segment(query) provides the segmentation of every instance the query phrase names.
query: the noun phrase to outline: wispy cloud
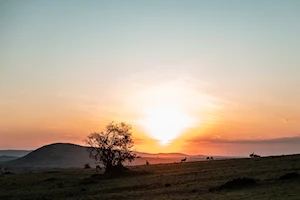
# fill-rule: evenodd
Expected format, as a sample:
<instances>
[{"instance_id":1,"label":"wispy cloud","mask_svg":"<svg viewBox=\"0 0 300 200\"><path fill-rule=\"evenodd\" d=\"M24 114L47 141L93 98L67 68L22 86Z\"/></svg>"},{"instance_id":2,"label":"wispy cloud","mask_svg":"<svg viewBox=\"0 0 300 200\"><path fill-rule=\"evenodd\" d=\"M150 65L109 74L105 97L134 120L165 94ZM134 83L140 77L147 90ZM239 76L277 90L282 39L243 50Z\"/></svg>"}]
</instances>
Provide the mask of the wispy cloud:
<instances>
[{"instance_id":1,"label":"wispy cloud","mask_svg":"<svg viewBox=\"0 0 300 200\"><path fill-rule=\"evenodd\" d=\"M287 123L294 123L297 121L295 119L287 118L282 118L281 121Z\"/></svg>"},{"instance_id":2,"label":"wispy cloud","mask_svg":"<svg viewBox=\"0 0 300 200\"><path fill-rule=\"evenodd\" d=\"M187 140L185 145L183 146L182 151L195 154L214 155L242 156L247 156L251 153L254 152L262 156L275 155L289 154L300 153L300 135L297 135L293 137L285 137L269 139L243 139L239 140L231 139L226 139L214 137L210 138L198 138Z\"/></svg>"},{"instance_id":3,"label":"wispy cloud","mask_svg":"<svg viewBox=\"0 0 300 200\"><path fill-rule=\"evenodd\" d=\"M218 135L217 135L210 138L200 139L196 139L188 140L188 142L193 143L211 142L212 143L224 143L243 144L273 144L278 143L276 144L283 143L291 143L295 144L295 143L300 145L300 135L299 135L292 137L286 137L270 139L257 139L241 140L223 139Z\"/></svg>"}]
</instances>

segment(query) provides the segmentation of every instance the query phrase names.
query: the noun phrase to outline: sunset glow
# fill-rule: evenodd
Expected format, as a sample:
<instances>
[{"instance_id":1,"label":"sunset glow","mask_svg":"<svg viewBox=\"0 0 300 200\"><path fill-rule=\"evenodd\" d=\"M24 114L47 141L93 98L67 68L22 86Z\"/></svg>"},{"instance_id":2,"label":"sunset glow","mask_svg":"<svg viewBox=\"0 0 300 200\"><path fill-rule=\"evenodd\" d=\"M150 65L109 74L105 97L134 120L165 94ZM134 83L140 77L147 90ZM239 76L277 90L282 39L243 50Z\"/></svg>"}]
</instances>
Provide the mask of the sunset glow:
<instances>
[{"instance_id":1,"label":"sunset glow","mask_svg":"<svg viewBox=\"0 0 300 200\"><path fill-rule=\"evenodd\" d=\"M192 124L195 120L188 116L177 108L173 107L170 107L166 105L167 106L153 107L148 109L146 113L147 117L143 120L141 122L142 125L146 127L147 131L148 134L153 138L159 141L161 145L166 145L183 133L184 129L187 128L192 125Z\"/></svg>"},{"instance_id":2,"label":"sunset glow","mask_svg":"<svg viewBox=\"0 0 300 200\"><path fill-rule=\"evenodd\" d=\"M133 92L137 94L134 98L135 101L129 99L129 102L135 102L135 104L129 104L128 106L130 110L135 110L140 114L136 119L137 124L142 126L149 137L158 141L160 145L165 146L170 145L174 139L175 139L186 134L188 129L206 125L202 122L211 120L210 116L207 114L215 112L217 106L211 97L203 94L195 88L195 81L187 78L176 79L170 80L150 86L146 86L140 90Z\"/></svg>"},{"instance_id":3,"label":"sunset glow","mask_svg":"<svg viewBox=\"0 0 300 200\"><path fill-rule=\"evenodd\" d=\"M299 143L293 142L300 140L300 57L300 1L178 1L174 0L154 1L65 1L53 0L49 1L3 1L0 6L0 149L35 149L46 144L61 142L73 143L83 145L83 140L87 134L104 130L106 124L112 121L129 123L133 127L132 132L136 151L153 152L181 152L193 154L224 154L247 155L253 152L279 153L300 152Z\"/></svg>"}]
</instances>

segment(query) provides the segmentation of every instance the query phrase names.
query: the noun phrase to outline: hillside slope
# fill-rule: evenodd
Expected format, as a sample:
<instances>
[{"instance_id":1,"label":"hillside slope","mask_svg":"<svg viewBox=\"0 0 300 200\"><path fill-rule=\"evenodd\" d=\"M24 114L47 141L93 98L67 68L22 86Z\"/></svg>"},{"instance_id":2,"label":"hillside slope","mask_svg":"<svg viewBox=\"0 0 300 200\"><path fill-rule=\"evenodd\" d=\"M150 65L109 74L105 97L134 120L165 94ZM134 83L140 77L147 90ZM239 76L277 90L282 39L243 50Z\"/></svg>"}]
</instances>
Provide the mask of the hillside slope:
<instances>
[{"instance_id":1,"label":"hillside slope","mask_svg":"<svg viewBox=\"0 0 300 200\"><path fill-rule=\"evenodd\" d=\"M23 157L13 161L6 163L10 166L15 167L21 167L44 168L60 168L83 167L87 163L94 163L94 161L89 158L89 154L86 150L86 148L78 145L65 143L56 143L54 144L46 145L34 151Z\"/></svg>"},{"instance_id":2,"label":"hillside slope","mask_svg":"<svg viewBox=\"0 0 300 200\"><path fill-rule=\"evenodd\" d=\"M87 151L87 147L66 143L57 143L53 144L47 145L36 150L31 152L27 155L18 159L6 163L7 167L20 168L82 168L86 163L90 164L93 168L95 165L95 161L89 157L89 153ZM187 158L186 162L192 161L196 161L205 160L206 156L199 155L193 156L188 155L179 153L161 153L155 154L135 152L140 157L136 159L131 163L125 163L125 165L144 165L147 160L150 164L169 163L180 162L183 158Z\"/></svg>"}]
</instances>

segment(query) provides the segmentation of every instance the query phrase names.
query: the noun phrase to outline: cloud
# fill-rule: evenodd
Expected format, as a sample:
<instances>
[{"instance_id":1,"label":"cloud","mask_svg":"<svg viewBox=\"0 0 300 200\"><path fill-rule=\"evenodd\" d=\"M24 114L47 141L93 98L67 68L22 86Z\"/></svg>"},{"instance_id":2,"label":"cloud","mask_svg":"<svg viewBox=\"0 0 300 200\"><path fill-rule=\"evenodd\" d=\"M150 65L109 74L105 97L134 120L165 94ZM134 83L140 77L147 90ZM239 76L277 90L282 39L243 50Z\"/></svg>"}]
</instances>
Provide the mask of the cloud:
<instances>
[{"instance_id":1,"label":"cloud","mask_svg":"<svg viewBox=\"0 0 300 200\"><path fill-rule=\"evenodd\" d=\"M286 118L282 118L281 121L287 123L293 123L297 121L294 119Z\"/></svg>"},{"instance_id":2,"label":"cloud","mask_svg":"<svg viewBox=\"0 0 300 200\"><path fill-rule=\"evenodd\" d=\"M213 134L212 139L220 139L222 137L219 135L214 135Z\"/></svg>"},{"instance_id":3,"label":"cloud","mask_svg":"<svg viewBox=\"0 0 300 200\"><path fill-rule=\"evenodd\" d=\"M63 136L68 137L74 137L74 135L70 134L66 134Z\"/></svg>"},{"instance_id":4,"label":"cloud","mask_svg":"<svg viewBox=\"0 0 300 200\"><path fill-rule=\"evenodd\" d=\"M136 145L140 144L144 144L146 141L143 139L141 139L133 138L134 142L134 144L138 144Z\"/></svg>"},{"instance_id":5,"label":"cloud","mask_svg":"<svg viewBox=\"0 0 300 200\"><path fill-rule=\"evenodd\" d=\"M194 154L213 155L246 156L246 158L249 154L254 152L258 154L263 156L274 155L291 154L300 153L300 135L292 137L287 137L268 139L255 139L243 140L225 139L213 137L211 138L197 138L189 140L186 140L186 144L183 146L182 150L188 153L190 152Z\"/></svg>"},{"instance_id":6,"label":"cloud","mask_svg":"<svg viewBox=\"0 0 300 200\"><path fill-rule=\"evenodd\" d=\"M198 139L188 140L188 142L193 143L200 143L204 142L217 143L221 143L241 144L280 144L284 143L295 144L300 144L300 135L296 135L298 136L290 137L286 137L270 139L258 139L240 140L222 139L219 137L215 137L203 139Z\"/></svg>"}]
</instances>

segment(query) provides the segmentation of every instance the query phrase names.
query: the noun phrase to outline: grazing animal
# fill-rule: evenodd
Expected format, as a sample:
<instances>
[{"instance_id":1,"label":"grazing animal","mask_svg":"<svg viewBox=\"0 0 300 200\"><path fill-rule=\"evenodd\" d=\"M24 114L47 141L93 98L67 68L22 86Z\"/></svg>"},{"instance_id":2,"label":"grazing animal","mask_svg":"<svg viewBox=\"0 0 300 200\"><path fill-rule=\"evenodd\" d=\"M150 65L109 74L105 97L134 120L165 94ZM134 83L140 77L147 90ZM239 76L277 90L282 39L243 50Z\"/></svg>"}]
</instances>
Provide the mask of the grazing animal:
<instances>
[{"instance_id":1,"label":"grazing animal","mask_svg":"<svg viewBox=\"0 0 300 200\"><path fill-rule=\"evenodd\" d=\"M181 160L181 163L186 161L187 158L185 156L185 158Z\"/></svg>"},{"instance_id":2,"label":"grazing animal","mask_svg":"<svg viewBox=\"0 0 300 200\"><path fill-rule=\"evenodd\" d=\"M208 160L209 162L209 160L213 161L214 160L213 157L207 157L206 160Z\"/></svg>"},{"instance_id":3,"label":"grazing animal","mask_svg":"<svg viewBox=\"0 0 300 200\"><path fill-rule=\"evenodd\" d=\"M101 171L101 169L100 165L96 165L96 171Z\"/></svg>"},{"instance_id":4,"label":"grazing animal","mask_svg":"<svg viewBox=\"0 0 300 200\"><path fill-rule=\"evenodd\" d=\"M258 157L262 157L254 153L253 153L249 155L251 156L249 157L253 158Z\"/></svg>"},{"instance_id":5,"label":"grazing animal","mask_svg":"<svg viewBox=\"0 0 300 200\"><path fill-rule=\"evenodd\" d=\"M149 163L147 159L146 161L146 165L149 165Z\"/></svg>"}]
</instances>

